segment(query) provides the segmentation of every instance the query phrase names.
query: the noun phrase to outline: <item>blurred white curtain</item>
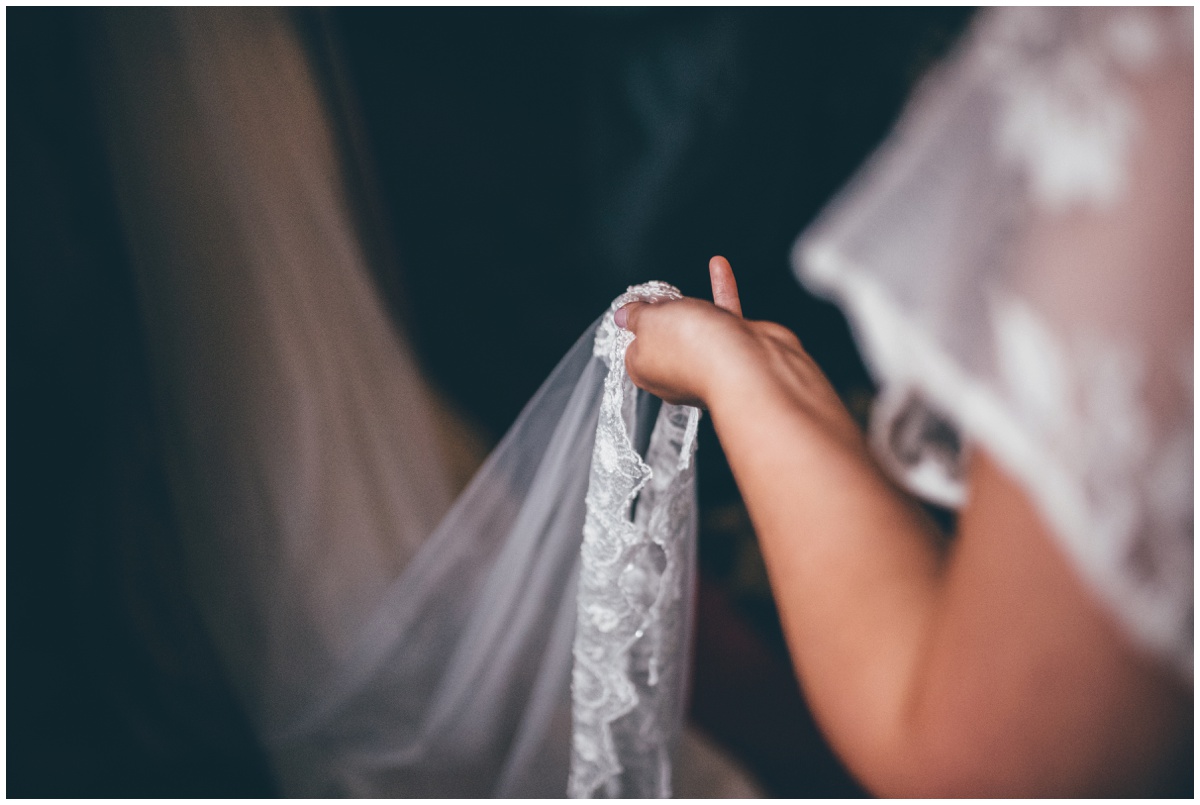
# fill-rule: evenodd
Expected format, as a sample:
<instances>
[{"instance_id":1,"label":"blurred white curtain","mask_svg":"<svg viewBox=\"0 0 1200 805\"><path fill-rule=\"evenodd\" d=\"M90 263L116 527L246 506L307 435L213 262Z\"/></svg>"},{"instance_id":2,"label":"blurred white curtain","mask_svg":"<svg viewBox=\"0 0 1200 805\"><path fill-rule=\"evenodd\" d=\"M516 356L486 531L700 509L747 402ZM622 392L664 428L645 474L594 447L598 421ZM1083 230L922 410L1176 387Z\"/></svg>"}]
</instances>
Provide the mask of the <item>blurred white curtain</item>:
<instances>
[{"instance_id":1,"label":"blurred white curtain","mask_svg":"<svg viewBox=\"0 0 1200 805\"><path fill-rule=\"evenodd\" d=\"M170 482L182 514L191 581L237 685L268 722L292 713L309 695L301 679L329 675L388 587L448 508L452 497L435 435L428 393L407 345L396 336L369 278L340 179L342 173L324 109L298 40L281 11L244 10L232 15L211 9L107 11L98 62L114 175L138 282L160 408L168 436Z\"/></svg>"}]
</instances>

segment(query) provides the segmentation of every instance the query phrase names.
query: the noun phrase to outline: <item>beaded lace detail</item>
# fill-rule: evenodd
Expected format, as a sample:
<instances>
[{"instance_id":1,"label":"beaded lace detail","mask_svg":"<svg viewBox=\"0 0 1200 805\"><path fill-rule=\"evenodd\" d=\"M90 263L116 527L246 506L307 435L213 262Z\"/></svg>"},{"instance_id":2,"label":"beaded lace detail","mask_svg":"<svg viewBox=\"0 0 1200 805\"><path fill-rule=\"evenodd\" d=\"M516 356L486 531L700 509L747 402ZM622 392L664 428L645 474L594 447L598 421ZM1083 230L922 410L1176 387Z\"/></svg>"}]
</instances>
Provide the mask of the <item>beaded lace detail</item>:
<instances>
[{"instance_id":1,"label":"beaded lace detail","mask_svg":"<svg viewBox=\"0 0 1200 805\"><path fill-rule=\"evenodd\" d=\"M662 282L633 286L613 303L597 330L594 353L608 364L587 493L572 680L573 740L568 790L571 797L670 797L670 749L682 726L696 529L694 471L698 409L663 403L656 420L644 461L632 443L639 424L638 392L625 372L624 355L634 335L615 326L612 313L629 301L656 301L682 298L678 290Z\"/></svg>"}]
</instances>

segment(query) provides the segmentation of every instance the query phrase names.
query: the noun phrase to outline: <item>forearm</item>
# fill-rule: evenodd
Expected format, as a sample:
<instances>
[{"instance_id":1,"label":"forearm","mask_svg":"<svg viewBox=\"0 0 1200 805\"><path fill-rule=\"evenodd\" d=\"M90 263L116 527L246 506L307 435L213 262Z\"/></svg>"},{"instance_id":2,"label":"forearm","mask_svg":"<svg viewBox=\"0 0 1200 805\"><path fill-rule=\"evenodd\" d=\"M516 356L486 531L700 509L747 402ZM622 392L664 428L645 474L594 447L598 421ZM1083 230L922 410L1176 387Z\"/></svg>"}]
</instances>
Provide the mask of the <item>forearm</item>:
<instances>
[{"instance_id":1,"label":"forearm","mask_svg":"<svg viewBox=\"0 0 1200 805\"><path fill-rule=\"evenodd\" d=\"M836 400L823 400L818 415L812 413L813 388L805 388L804 370L761 371L761 365L746 361L716 388L708 403L714 425L745 500L760 541L794 663L814 711L834 745L857 773L870 783L874 772L899 761L909 743L905 730L937 597L940 559L932 528L920 509L888 483L871 460L860 433Z\"/></svg>"},{"instance_id":2,"label":"forearm","mask_svg":"<svg viewBox=\"0 0 1200 805\"><path fill-rule=\"evenodd\" d=\"M1190 731L1191 692L1131 644L1064 556L1021 487L978 449L969 461L968 495L951 548L946 551L919 507L887 481L871 459L861 434L823 375L792 334L778 325L741 319L727 262L718 257L709 263L718 307L690 299L656 306L631 304L618 322L637 335L626 354L626 366L637 385L673 402L707 406L759 537L796 670L818 720L845 762L873 792L897 796L1141 793L1153 788L1175 748Z\"/></svg>"}]
</instances>

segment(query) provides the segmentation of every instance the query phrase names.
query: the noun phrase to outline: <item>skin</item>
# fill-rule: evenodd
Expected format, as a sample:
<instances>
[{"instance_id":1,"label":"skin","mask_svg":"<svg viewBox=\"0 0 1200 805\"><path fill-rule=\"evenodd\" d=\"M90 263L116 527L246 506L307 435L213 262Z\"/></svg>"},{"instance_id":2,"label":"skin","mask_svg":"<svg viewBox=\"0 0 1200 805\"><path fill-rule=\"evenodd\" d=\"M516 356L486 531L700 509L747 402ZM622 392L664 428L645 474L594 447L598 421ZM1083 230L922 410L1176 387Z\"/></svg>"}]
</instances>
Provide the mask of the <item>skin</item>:
<instances>
[{"instance_id":1,"label":"skin","mask_svg":"<svg viewBox=\"0 0 1200 805\"><path fill-rule=\"evenodd\" d=\"M969 468L969 498L948 548L917 504L890 483L871 458L863 436L828 381L792 333L780 325L743 319L733 272L724 257L710 261L714 304L693 298L657 304L633 303L618 311L617 322L636 334L625 361L635 384L669 401L707 408L760 540L796 672L814 713L836 751L870 791L887 796L1075 796L1153 793L1192 730L1193 688L1137 649L1081 582L1023 492L983 451L976 451Z\"/></svg>"}]
</instances>

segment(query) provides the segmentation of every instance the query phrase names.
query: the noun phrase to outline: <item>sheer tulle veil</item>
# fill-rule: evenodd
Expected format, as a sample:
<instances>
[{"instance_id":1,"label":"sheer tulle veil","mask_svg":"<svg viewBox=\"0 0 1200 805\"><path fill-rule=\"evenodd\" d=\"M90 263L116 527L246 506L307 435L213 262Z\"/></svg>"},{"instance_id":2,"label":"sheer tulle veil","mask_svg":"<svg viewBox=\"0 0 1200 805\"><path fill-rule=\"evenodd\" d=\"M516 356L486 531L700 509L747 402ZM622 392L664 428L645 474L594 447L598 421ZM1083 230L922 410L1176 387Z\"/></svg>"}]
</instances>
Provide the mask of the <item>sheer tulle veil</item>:
<instances>
[{"instance_id":1,"label":"sheer tulle veil","mask_svg":"<svg viewBox=\"0 0 1200 805\"><path fill-rule=\"evenodd\" d=\"M383 311L357 240L329 124L300 40L282 12L269 10L106 12L95 55L109 148L144 312L160 412L167 431L170 484L183 521L189 586L286 794L310 796L658 796L671 794L671 749L681 734L694 568L696 410L654 405L625 376L622 357L630 335L613 327L611 309L583 333L455 502L434 432L431 400L410 351ZM630 290L641 298L672 295L673 289L654 284Z\"/></svg>"}]
</instances>

